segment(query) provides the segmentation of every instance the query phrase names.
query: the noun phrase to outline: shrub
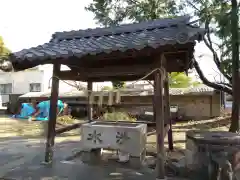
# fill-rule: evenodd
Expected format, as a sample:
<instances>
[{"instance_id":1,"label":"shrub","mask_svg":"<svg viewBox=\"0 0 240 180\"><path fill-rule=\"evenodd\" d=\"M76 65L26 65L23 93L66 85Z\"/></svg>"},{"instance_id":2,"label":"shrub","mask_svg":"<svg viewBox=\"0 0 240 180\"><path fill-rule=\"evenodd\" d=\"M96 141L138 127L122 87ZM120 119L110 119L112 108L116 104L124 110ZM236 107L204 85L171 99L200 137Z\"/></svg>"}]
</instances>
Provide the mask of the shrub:
<instances>
[{"instance_id":1,"label":"shrub","mask_svg":"<svg viewBox=\"0 0 240 180\"><path fill-rule=\"evenodd\" d=\"M118 121L135 121L137 120L133 118L128 115L128 113L124 112L106 112L103 116L103 120Z\"/></svg>"},{"instance_id":2,"label":"shrub","mask_svg":"<svg viewBox=\"0 0 240 180\"><path fill-rule=\"evenodd\" d=\"M75 120L75 119L70 116L66 115L64 116L60 116L57 118L57 122L63 124L73 124Z\"/></svg>"}]
</instances>

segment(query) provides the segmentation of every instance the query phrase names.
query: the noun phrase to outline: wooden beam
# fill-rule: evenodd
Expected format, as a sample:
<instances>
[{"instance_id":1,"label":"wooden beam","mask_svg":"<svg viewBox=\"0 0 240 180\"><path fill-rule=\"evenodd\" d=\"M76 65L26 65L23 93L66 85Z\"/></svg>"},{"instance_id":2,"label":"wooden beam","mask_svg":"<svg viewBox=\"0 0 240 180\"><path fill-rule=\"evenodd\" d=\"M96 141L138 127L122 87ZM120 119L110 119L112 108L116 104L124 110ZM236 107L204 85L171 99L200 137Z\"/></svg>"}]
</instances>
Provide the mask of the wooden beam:
<instances>
[{"instance_id":1,"label":"wooden beam","mask_svg":"<svg viewBox=\"0 0 240 180\"><path fill-rule=\"evenodd\" d=\"M98 68L83 68L85 69L79 68L78 71L75 69L77 71L73 71L67 70L69 71L61 71L59 74L59 78L64 80L68 80L71 78L76 78L73 80L87 80L104 78L108 79L112 79L118 77L123 77L140 76L144 75L148 73L152 70L154 69L154 65L150 64L151 65L145 65L125 66L113 66Z\"/></svg>"},{"instance_id":2,"label":"wooden beam","mask_svg":"<svg viewBox=\"0 0 240 180\"><path fill-rule=\"evenodd\" d=\"M71 74L69 73L68 75L64 73L64 75L58 77L62 80L66 80L79 81L86 82L90 81L95 82L112 81L134 81L139 79L143 77L146 74L138 75L134 75L128 76L130 75L124 75L124 74L120 76L99 76L93 77L92 75L91 79L85 78L87 77L79 76L80 75L76 76L72 75L73 76L68 76ZM144 79L145 80L153 80L153 76L150 76Z\"/></svg>"},{"instance_id":3,"label":"wooden beam","mask_svg":"<svg viewBox=\"0 0 240 180\"><path fill-rule=\"evenodd\" d=\"M86 67L84 68L79 65L79 66L76 65L71 67L71 70L65 71L61 71L58 77L63 80L68 80L83 81L87 82L88 81L96 82L109 81L119 80L120 81L133 81L138 79L150 72L157 67L154 61L150 61L152 62L148 64L128 65L130 64L120 65L100 65L103 67L93 67L95 68ZM169 72L181 72L185 70L185 67L180 65L182 63L170 60L168 61L167 70ZM153 75L148 77L144 80L152 80L154 79ZM128 62L131 60L123 60Z\"/></svg>"},{"instance_id":4,"label":"wooden beam","mask_svg":"<svg viewBox=\"0 0 240 180\"><path fill-rule=\"evenodd\" d=\"M55 135L55 130L57 114L57 105L59 90L59 80L56 76L60 70L60 64L54 64L53 66L53 70L52 87L51 91L50 108L48 126L47 139L45 157L45 161L46 163L50 163L52 162L53 154L53 150Z\"/></svg>"},{"instance_id":5,"label":"wooden beam","mask_svg":"<svg viewBox=\"0 0 240 180\"><path fill-rule=\"evenodd\" d=\"M93 90L93 82L89 81L88 80L87 86L88 92L89 90L88 95L88 99L87 110L88 120L91 121L92 121L93 115L93 106L91 101L90 103L90 98L91 92L89 92Z\"/></svg>"},{"instance_id":6,"label":"wooden beam","mask_svg":"<svg viewBox=\"0 0 240 180\"><path fill-rule=\"evenodd\" d=\"M164 141L164 111L163 92L163 78L164 78L162 73L159 69L155 71L154 76L154 106L155 104L154 112L155 116L154 114L156 124L157 144L157 160L156 165L157 179L165 179L165 171L164 167L165 163ZM162 59L160 59L160 67L158 68L163 68L162 63Z\"/></svg>"},{"instance_id":7,"label":"wooden beam","mask_svg":"<svg viewBox=\"0 0 240 180\"><path fill-rule=\"evenodd\" d=\"M80 128L83 123L78 123L76 124L70 125L62 128L56 129L56 135L61 134L65 132L70 131L74 129Z\"/></svg>"}]
</instances>

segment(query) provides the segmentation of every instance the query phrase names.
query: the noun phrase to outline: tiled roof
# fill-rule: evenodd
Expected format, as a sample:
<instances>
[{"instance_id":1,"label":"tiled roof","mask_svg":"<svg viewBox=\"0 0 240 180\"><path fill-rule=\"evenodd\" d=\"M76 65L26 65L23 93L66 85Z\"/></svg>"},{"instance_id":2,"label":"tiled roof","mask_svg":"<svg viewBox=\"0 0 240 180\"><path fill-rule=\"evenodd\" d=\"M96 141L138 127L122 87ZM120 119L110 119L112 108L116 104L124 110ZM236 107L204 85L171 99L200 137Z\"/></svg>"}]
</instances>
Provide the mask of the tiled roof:
<instances>
[{"instance_id":1,"label":"tiled roof","mask_svg":"<svg viewBox=\"0 0 240 180\"><path fill-rule=\"evenodd\" d=\"M201 87L185 88L170 88L169 90L169 94L174 96L175 95L197 95L212 94L216 91L214 89L206 86L199 86ZM121 95L124 96L141 96L152 95L153 93L153 89L145 90L130 89L126 89L121 91ZM59 97L66 97L64 98L71 97L83 97L87 95L83 91L79 91L75 90L77 91L61 92L59 93ZM50 92L38 92L34 93L30 92L19 97L21 98L25 98L44 97L50 97ZM100 95L100 92L95 92L96 97L97 96ZM106 90L105 92L106 96L108 93Z\"/></svg>"},{"instance_id":2,"label":"tiled roof","mask_svg":"<svg viewBox=\"0 0 240 180\"><path fill-rule=\"evenodd\" d=\"M36 65L49 63L49 60L60 58L68 58L74 56L80 58L86 55L95 55L99 53L109 53L115 51L125 51L131 49L141 50L146 47L159 48L157 47L171 44L193 42L204 34L204 30L189 25L190 16L184 16L172 19L161 19L150 21L133 24L123 25L115 27L90 29L66 32L58 32L53 35L53 39L48 43L24 50L11 54L10 59L13 63L20 63L25 60Z\"/></svg>"},{"instance_id":3,"label":"tiled roof","mask_svg":"<svg viewBox=\"0 0 240 180\"><path fill-rule=\"evenodd\" d=\"M18 97L23 98L31 98L46 97L50 97L51 95L51 91L49 90L50 91L42 92L29 92ZM67 91L61 92L59 92L59 97L82 97L86 96L84 92L83 91L79 91L75 90L77 91L73 91L65 92Z\"/></svg>"},{"instance_id":4,"label":"tiled roof","mask_svg":"<svg viewBox=\"0 0 240 180\"><path fill-rule=\"evenodd\" d=\"M162 29L175 26L179 24L183 24L186 25L189 21L190 17L188 16L182 16L180 17L175 18L159 19L146 21L138 23L129 24L125 24L118 26L113 26L105 28L99 28L82 30L65 32L57 32L53 34L53 38L52 41L57 40L59 41L69 39L76 39L82 38L97 37L113 35L118 35L131 33L140 32L146 30L146 31L150 31L154 29Z\"/></svg>"},{"instance_id":5,"label":"tiled roof","mask_svg":"<svg viewBox=\"0 0 240 180\"><path fill-rule=\"evenodd\" d=\"M18 97L21 98L35 98L40 97L46 93L44 92L29 92L25 94L24 94Z\"/></svg>"},{"instance_id":6,"label":"tiled roof","mask_svg":"<svg viewBox=\"0 0 240 180\"><path fill-rule=\"evenodd\" d=\"M198 86L200 87L184 88L171 88L169 89L169 93L172 95L194 95L214 93L212 92L216 91L214 89L207 86Z\"/></svg>"},{"instance_id":7,"label":"tiled roof","mask_svg":"<svg viewBox=\"0 0 240 180\"><path fill-rule=\"evenodd\" d=\"M216 91L214 89L204 85L202 86L186 88L170 88L169 90L169 94L173 96L176 95L201 95L208 94L212 94ZM120 93L124 96L124 95L133 96L140 96L153 95L153 88L147 90L143 90L139 89L140 90L134 89L124 90Z\"/></svg>"}]
</instances>

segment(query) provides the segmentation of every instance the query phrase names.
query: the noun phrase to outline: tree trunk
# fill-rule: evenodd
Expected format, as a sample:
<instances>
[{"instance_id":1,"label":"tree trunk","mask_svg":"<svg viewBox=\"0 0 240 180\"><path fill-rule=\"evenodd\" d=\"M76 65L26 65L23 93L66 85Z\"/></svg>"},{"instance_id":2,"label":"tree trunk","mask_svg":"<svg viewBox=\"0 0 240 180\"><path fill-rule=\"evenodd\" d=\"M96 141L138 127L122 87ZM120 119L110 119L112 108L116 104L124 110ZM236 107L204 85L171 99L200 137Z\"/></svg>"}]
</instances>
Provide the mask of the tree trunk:
<instances>
[{"instance_id":1,"label":"tree trunk","mask_svg":"<svg viewBox=\"0 0 240 180\"><path fill-rule=\"evenodd\" d=\"M239 81L240 83L239 72L239 55L238 28L238 9L237 0L231 0L231 7L232 5L231 14L231 28L232 40L231 38L232 44L232 66L233 90L233 97L232 110L231 125L229 131L234 132L240 131L239 130L239 113L240 91L240 86Z\"/></svg>"}]
</instances>

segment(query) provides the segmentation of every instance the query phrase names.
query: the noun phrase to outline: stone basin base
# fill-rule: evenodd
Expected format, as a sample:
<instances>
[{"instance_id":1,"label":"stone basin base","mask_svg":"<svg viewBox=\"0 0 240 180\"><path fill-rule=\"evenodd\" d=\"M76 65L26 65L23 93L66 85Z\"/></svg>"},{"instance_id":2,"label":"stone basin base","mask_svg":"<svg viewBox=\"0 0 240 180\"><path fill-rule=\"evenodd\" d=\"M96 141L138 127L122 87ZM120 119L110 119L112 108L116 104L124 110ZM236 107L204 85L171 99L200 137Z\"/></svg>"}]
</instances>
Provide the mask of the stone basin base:
<instances>
[{"instance_id":1,"label":"stone basin base","mask_svg":"<svg viewBox=\"0 0 240 180\"><path fill-rule=\"evenodd\" d=\"M127 123L123 123L115 122L117 123L107 122L90 122L92 123L83 124L81 130L81 135L84 152L82 157L86 160L86 159L90 160L99 159L101 155L101 149L110 149L120 151L129 154L130 158L129 159L132 164L140 164L144 161L146 149L147 131L147 124Z\"/></svg>"},{"instance_id":2,"label":"stone basin base","mask_svg":"<svg viewBox=\"0 0 240 180\"><path fill-rule=\"evenodd\" d=\"M196 172L204 169L208 171L209 165L214 162L220 168L226 165L227 161L231 163L234 170L233 158L237 152L240 152L240 135L235 133L215 131L214 132L202 131L188 131L186 134L186 165L187 169Z\"/></svg>"},{"instance_id":3,"label":"stone basin base","mask_svg":"<svg viewBox=\"0 0 240 180\"><path fill-rule=\"evenodd\" d=\"M102 155L102 149L93 149L89 150L83 150L81 154L81 158L82 162L87 163L93 163L100 164L105 161L106 163L106 159L109 163L109 161L113 161L123 163L133 168L141 168L146 159L146 152L144 151L140 157L136 157L130 156L128 161L124 162L120 162L118 156L115 155L117 154L110 156L109 160L108 158L107 160L105 156L104 158L104 152Z\"/></svg>"}]
</instances>

